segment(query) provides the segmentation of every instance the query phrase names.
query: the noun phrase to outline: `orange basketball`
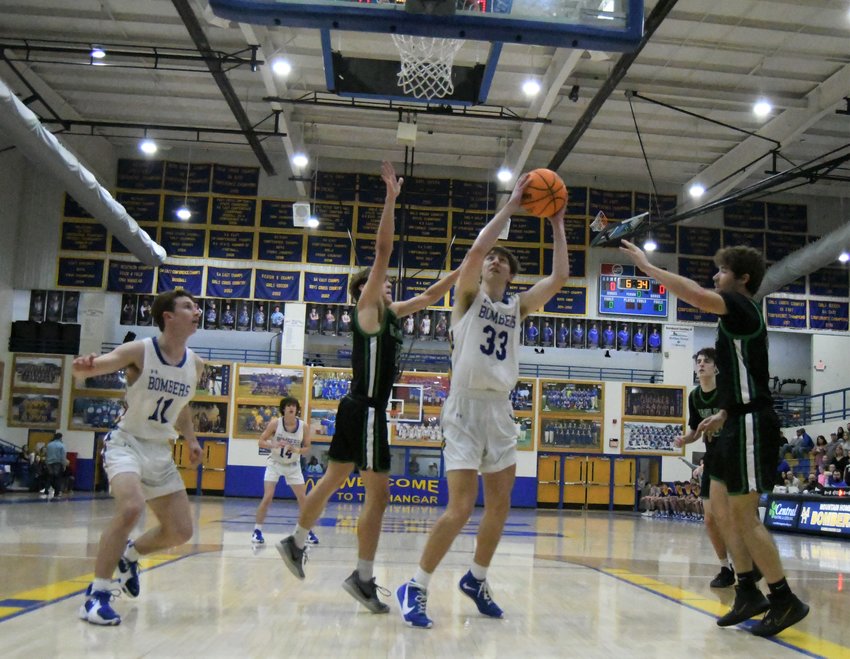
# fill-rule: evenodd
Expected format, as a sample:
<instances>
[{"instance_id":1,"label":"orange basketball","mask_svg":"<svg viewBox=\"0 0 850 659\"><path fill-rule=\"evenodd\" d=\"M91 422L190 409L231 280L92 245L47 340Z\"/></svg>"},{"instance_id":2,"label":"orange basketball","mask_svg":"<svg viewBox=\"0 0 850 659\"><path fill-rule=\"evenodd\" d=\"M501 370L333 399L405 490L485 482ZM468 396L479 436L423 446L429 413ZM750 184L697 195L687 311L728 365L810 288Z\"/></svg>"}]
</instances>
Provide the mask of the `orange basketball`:
<instances>
[{"instance_id":1,"label":"orange basketball","mask_svg":"<svg viewBox=\"0 0 850 659\"><path fill-rule=\"evenodd\" d=\"M557 173L549 169L541 168L533 170L529 173L529 181L523 192L521 203L524 209L532 215L539 217L550 217L562 209L567 201L567 190L564 182Z\"/></svg>"}]
</instances>

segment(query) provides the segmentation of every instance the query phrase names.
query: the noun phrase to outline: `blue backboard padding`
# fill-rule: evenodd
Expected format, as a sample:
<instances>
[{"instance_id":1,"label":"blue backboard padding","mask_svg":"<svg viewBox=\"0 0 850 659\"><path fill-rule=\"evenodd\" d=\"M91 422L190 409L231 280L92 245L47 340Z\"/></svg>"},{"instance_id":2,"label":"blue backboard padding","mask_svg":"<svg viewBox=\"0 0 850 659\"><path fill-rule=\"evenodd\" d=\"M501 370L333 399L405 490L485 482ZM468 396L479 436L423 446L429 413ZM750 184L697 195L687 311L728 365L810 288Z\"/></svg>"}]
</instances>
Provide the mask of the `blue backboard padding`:
<instances>
[{"instance_id":1,"label":"blue backboard padding","mask_svg":"<svg viewBox=\"0 0 850 659\"><path fill-rule=\"evenodd\" d=\"M240 22L265 25L381 33L397 32L404 34L494 42L531 44L582 49L627 52L634 50L640 42L643 32L643 0L628 0L628 11L624 28L574 24L529 18L511 18L510 14L499 13L507 6L499 5L493 13L466 12L445 16L416 14L408 12L396 5L378 5L370 3L346 3L321 5L267 0L210 0L210 5L217 16Z\"/></svg>"}]
</instances>

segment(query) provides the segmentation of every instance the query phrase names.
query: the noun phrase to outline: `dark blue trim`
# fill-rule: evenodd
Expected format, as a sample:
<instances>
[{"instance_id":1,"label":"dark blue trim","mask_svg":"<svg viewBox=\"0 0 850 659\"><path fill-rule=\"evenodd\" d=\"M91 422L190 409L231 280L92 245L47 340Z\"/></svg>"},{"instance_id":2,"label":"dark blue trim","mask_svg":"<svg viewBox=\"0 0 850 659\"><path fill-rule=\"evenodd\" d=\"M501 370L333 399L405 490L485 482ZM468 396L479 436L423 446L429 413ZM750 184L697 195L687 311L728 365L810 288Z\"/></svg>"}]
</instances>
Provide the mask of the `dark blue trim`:
<instances>
[{"instance_id":1,"label":"dark blue trim","mask_svg":"<svg viewBox=\"0 0 850 659\"><path fill-rule=\"evenodd\" d=\"M643 37L644 9L643 0L628 0L628 16L625 29L608 28L496 16L492 13L465 13L443 16L410 13L395 5L387 6L370 3L338 3L331 5L314 5L296 2L273 2L258 0L210 0L209 4L217 16L240 22L265 25L381 33L394 33L494 42L544 45L557 47L624 52L634 51Z\"/></svg>"},{"instance_id":2,"label":"dark blue trim","mask_svg":"<svg viewBox=\"0 0 850 659\"><path fill-rule=\"evenodd\" d=\"M498 62L502 48L502 43L497 42L491 44L481 84L478 95L478 103L485 103L487 99L493 79L495 75Z\"/></svg>"},{"instance_id":3,"label":"dark blue trim","mask_svg":"<svg viewBox=\"0 0 850 659\"><path fill-rule=\"evenodd\" d=\"M323 57L323 62L325 74L327 91L331 92L335 92L335 80L330 33L329 29L321 29L320 35Z\"/></svg>"},{"instance_id":4,"label":"dark blue trim","mask_svg":"<svg viewBox=\"0 0 850 659\"><path fill-rule=\"evenodd\" d=\"M156 353L158 357L162 364L166 366L170 366L180 368L185 364L188 354L188 349L184 349L184 352L181 360L178 364L174 365L170 364L164 359L160 350L157 337L152 337L152 343Z\"/></svg>"}]
</instances>

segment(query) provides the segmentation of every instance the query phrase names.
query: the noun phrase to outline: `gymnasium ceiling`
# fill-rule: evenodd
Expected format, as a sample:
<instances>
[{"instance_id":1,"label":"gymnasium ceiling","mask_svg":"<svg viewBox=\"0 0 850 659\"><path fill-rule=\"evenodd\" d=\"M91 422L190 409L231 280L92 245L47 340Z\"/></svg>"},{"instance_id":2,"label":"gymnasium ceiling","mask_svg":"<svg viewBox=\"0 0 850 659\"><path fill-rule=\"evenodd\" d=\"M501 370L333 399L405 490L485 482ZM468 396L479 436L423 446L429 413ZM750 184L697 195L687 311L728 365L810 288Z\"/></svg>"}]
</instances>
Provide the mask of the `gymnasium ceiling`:
<instances>
[{"instance_id":1,"label":"gymnasium ceiling","mask_svg":"<svg viewBox=\"0 0 850 659\"><path fill-rule=\"evenodd\" d=\"M647 0L647 17L660 2L673 7L574 145L561 147L616 67L620 54L509 44L502 51L487 103L519 118L545 118L549 124L418 113L414 161L417 175L491 179L504 161L521 170L558 163L563 176L650 187L626 94L626 90L781 142L780 171L850 143L850 16L850 0ZM216 19L203 0L0 0L0 40L4 48L0 76L40 117L68 119L67 133L93 133L123 154L142 134L142 127L164 147L183 148L197 138L254 159L284 177L308 178L315 170L374 172L380 159L402 160L404 150L396 143L399 113L291 101L327 97L319 30L253 26ZM763 178L773 162L768 157L745 169L752 160L772 149L770 142L635 98L633 107L657 185L668 192L681 191L697 180L710 187L704 201ZM268 63L275 54L287 54L294 69L286 79L272 75L269 66L234 66L224 73L233 93L230 105L198 52L197 43L178 10L191 10L212 50L249 59L254 45L257 59ZM392 58L395 51L388 35L334 31L331 43L348 54ZM798 189L802 193L840 197L848 192L850 165L842 167L833 179ZM455 61L469 66L486 58L487 43L468 42ZM107 55L106 66L91 66L87 44L103 44L109 52L124 51L123 56ZM765 119L756 119L751 108L759 97L769 98L775 108ZM531 76L544 85L535 99L526 98L520 86ZM288 159L295 151L306 151L312 162L303 169L293 168ZM253 149L240 131L249 124L257 129L259 148ZM37 50L43 45L68 46L66 53ZM231 109L234 102L245 112L242 127ZM578 100L569 99L573 86L578 86ZM0 150L10 145L0 132Z\"/></svg>"}]
</instances>

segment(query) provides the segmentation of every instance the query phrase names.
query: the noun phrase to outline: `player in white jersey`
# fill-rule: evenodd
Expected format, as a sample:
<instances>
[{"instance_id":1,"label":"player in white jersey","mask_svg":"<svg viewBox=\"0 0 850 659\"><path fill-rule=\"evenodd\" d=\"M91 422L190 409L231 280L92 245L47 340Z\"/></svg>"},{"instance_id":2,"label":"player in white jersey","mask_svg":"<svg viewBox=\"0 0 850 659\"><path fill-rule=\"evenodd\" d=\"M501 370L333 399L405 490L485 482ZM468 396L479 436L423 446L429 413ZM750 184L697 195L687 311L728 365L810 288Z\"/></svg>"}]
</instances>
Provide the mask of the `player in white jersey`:
<instances>
[{"instance_id":1,"label":"player in white jersey","mask_svg":"<svg viewBox=\"0 0 850 659\"><path fill-rule=\"evenodd\" d=\"M128 384L126 394L127 409L104 443L104 465L116 505L114 516L102 533L95 565L94 580L87 590L85 603L80 607L79 616L91 623L101 625L119 625L122 618L112 609L113 574L117 565L119 573L118 584L130 598L139 595L139 557L184 543L191 538L193 531L192 517L184 483L173 462L171 441L182 435L192 465L197 465L201 457L201 448L195 435L188 403L194 395L203 367L203 361L185 346L199 325L202 315L193 296L182 288L158 295L152 307L152 316L162 333L157 337L126 343L103 355L91 354L75 358L72 373L79 380L125 369ZM146 502L160 523L132 541L127 540L145 508Z\"/></svg>"},{"instance_id":2,"label":"player in white jersey","mask_svg":"<svg viewBox=\"0 0 850 659\"><path fill-rule=\"evenodd\" d=\"M270 421L258 441L260 448L270 450L264 475L264 490L263 497L256 512L255 526L252 536L252 545L262 545L265 541L262 532L262 527L269 507L274 498L275 489L281 476L295 495L300 508L306 494L306 486L301 468L300 459L302 455L307 453L311 444L309 435L305 435L306 426L300 418L301 408L300 403L295 397L284 397L279 404L281 416ZM318 540L311 529L308 536L308 542L318 545Z\"/></svg>"},{"instance_id":3,"label":"player in white jersey","mask_svg":"<svg viewBox=\"0 0 850 659\"><path fill-rule=\"evenodd\" d=\"M432 574L470 517L477 497L479 471L484 484L484 512L477 535L472 567L459 583L460 591L473 599L481 614L501 619L503 611L492 601L486 579L488 568L499 541L509 511L516 468L516 444L518 435L509 396L518 378L518 352L523 319L540 308L563 287L570 273L562 210L549 220L552 225L554 248L551 273L526 291L503 300L507 286L518 272L519 264L509 251L495 244L511 215L521 209L521 196L529 178L525 174L518 181L508 202L480 232L460 268L451 320L452 360L451 389L442 409L441 420L449 495L447 509L432 529L413 579L398 588L397 595L404 621L411 626L429 628L433 625L426 612L427 592Z\"/></svg>"}]
</instances>

